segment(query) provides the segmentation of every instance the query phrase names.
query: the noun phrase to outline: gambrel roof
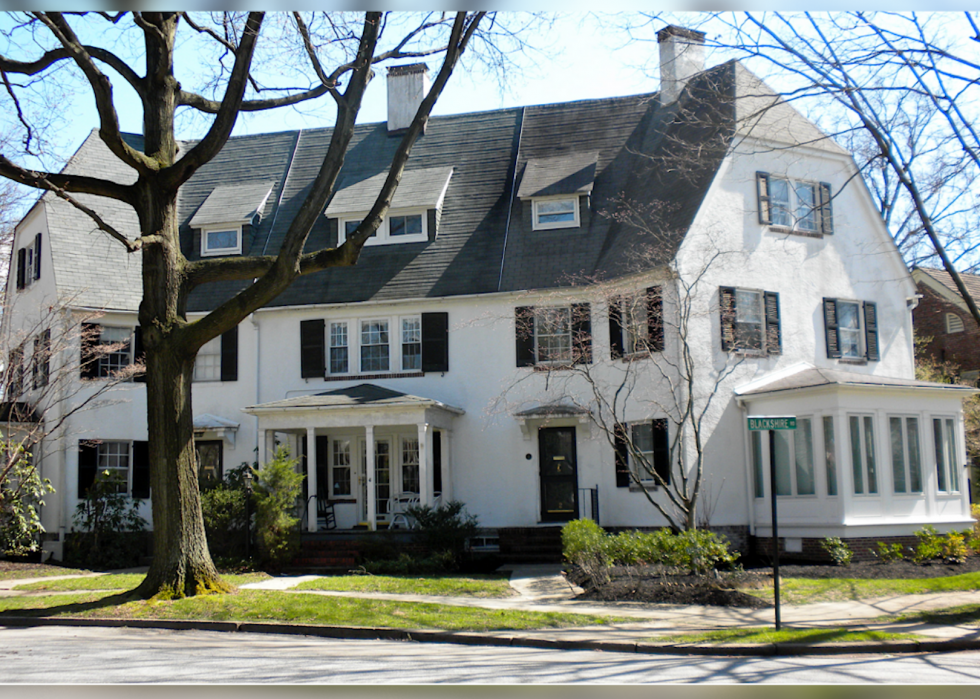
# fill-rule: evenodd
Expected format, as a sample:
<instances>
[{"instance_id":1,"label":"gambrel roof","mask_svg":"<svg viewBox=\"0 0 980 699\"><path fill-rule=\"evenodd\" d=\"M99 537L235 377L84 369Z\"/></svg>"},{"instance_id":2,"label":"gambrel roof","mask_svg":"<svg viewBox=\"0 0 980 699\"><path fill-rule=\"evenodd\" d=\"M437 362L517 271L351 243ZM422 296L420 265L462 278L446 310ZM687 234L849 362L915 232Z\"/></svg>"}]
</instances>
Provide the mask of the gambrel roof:
<instances>
[{"instance_id":1,"label":"gambrel roof","mask_svg":"<svg viewBox=\"0 0 980 699\"><path fill-rule=\"evenodd\" d=\"M366 246L356 267L331 269L300 278L271 305L280 306L455 296L563 286L578 278L611 278L637 272L638 248L653 252L640 256L652 268L671 261L734 140L745 136L802 141L838 154L843 151L737 62L730 62L695 75L678 101L662 107L656 93L431 118L413 151L393 206L430 208L428 241ZM316 174L332 136L329 128L233 137L215 159L200 169L182 188L178 204L184 255L195 260L202 253L193 229L232 215L243 222L243 255L276 254ZM136 309L140 298L140 255L128 255L69 205L46 194L59 292L75 295L79 305ZM338 244L338 217L367 209L400 141L381 123L357 125L334 196L310 233L307 250ZM586 201L580 227L534 231L530 206L535 197L574 195ZM93 131L65 169L130 182L135 175L115 160ZM133 233L138 222L125 205L99 198L79 196L121 230ZM246 284L221 282L195 290L187 310L206 311ZM126 137L139 148L141 137Z\"/></svg>"}]
</instances>

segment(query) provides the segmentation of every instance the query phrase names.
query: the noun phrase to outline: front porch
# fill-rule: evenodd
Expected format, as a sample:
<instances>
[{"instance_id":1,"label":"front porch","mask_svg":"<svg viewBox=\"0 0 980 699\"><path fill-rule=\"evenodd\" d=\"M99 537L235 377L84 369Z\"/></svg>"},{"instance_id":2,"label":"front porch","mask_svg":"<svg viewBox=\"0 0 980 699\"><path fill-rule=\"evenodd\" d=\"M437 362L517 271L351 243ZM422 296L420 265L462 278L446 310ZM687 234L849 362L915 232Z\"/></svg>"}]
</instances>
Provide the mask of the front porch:
<instances>
[{"instance_id":1,"label":"front porch","mask_svg":"<svg viewBox=\"0 0 980 699\"><path fill-rule=\"evenodd\" d=\"M303 523L305 531L340 530L368 530L411 525L403 510L412 504L435 506L452 498L450 443L453 422L463 411L435 400L405 394L370 384L362 384L333 391L296 397L244 408L245 412L259 417L260 464L270 459L277 445L286 445L305 471Z\"/></svg>"}]
</instances>

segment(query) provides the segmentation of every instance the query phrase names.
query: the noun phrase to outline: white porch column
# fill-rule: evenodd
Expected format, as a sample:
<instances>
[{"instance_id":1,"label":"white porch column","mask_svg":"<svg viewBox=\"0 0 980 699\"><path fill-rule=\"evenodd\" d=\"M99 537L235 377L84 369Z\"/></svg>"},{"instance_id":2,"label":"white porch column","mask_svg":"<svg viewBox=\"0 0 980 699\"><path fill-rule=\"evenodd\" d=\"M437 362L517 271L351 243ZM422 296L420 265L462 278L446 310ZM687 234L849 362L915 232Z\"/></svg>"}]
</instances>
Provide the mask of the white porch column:
<instances>
[{"instance_id":1,"label":"white porch column","mask_svg":"<svg viewBox=\"0 0 980 699\"><path fill-rule=\"evenodd\" d=\"M365 425L365 468L368 528L372 531L376 530L377 511L376 492L376 476L375 445L372 425Z\"/></svg>"},{"instance_id":2,"label":"white porch column","mask_svg":"<svg viewBox=\"0 0 980 699\"><path fill-rule=\"evenodd\" d=\"M441 439L441 464L442 484L441 499L443 505L453 499L452 471L450 453L450 430L444 429L440 431Z\"/></svg>"},{"instance_id":3,"label":"white porch column","mask_svg":"<svg viewBox=\"0 0 980 699\"><path fill-rule=\"evenodd\" d=\"M308 501L307 505L308 515L308 531L314 532L317 531L317 517L318 503L317 499L318 489L316 463L317 463L316 440L314 428L310 427L306 430L307 438L307 459L306 463L308 490Z\"/></svg>"},{"instance_id":4,"label":"white porch column","mask_svg":"<svg viewBox=\"0 0 980 699\"><path fill-rule=\"evenodd\" d=\"M433 433L432 426L427 423L420 423L416 426L418 430L419 458L420 502L422 506L432 506L434 497L432 483L433 451L430 445Z\"/></svg>"},{"instance_id":5,"label":"white porch column","mask_svg":"<svg viewBox=\"0 0 980 699\"><path fill-rule=\"evenodd\" d=\"M262 449L259 458L259 463L260 467L269 461L270 461L274 454L275 448L275 430L270 430L268 429L263 431L263 438L261 441Z\"/></svg>"}]
</instances>

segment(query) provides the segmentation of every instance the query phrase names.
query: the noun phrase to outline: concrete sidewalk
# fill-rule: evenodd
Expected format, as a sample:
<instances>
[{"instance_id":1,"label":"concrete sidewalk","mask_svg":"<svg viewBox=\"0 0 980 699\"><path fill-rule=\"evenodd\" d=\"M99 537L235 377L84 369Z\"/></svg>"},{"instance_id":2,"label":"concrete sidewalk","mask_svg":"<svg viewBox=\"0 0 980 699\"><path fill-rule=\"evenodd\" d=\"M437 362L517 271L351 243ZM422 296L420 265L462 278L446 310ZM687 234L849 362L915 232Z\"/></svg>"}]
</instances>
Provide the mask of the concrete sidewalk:
<instances>
[{"instance_id":1,"label":"concrete sidewalk","mask_svg":"<svg viewBox=\"0 0 980 699\"><path fill-rule=\"evenodd\" d=\"M824 644L813 645L765 644L710 646L673 645L668 642L649 643L650 639L728 628L770 627L774 625L774 610L619 602L593 602L574 599L582 591L569 583L558 565L509 565L514 596L502 598L444 597L402 594L307 591L302 594L435 603L465 607L588 614L617 619L601 626L523 631L471 632L467 633L313 626L292 624L262 624L230 622L170 622L113 620L107 624L169 628L189 628L365 638L399 638L444 642L542 646L562 648L585 648L627 652L744 655L910 652L945 650L980 649L980 630L974 621L972 626L937 626L920 623L882 621L881 617L980 602L980 591L900 596L864 601L848 601L795 606L783 605L780 612L783 626L797 628L846 628L852 631L868 629L920 635L930 640L917 642ZM240 586L244 589L290 591L301 583L321 576L314 575L280 577ZM69 619L14 619L9 617L0 619L0 625L73 624ZM52 578L1 581L0 596L27 594L10 589L19 584ZM74 622L86 625L99 624L100 620L80 619ZM88 574L53 578L92 577Z\"/></svg>"}]
</instances>

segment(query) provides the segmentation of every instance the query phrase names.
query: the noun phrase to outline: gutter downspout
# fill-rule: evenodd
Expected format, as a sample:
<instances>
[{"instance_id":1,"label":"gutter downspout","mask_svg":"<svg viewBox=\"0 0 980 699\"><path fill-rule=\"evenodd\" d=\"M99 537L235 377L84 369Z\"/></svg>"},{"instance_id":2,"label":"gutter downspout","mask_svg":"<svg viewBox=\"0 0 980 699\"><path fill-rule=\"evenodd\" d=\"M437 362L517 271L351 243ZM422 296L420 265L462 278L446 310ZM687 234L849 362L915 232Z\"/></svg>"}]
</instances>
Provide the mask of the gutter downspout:
<instances>
[{"instance_id":1,"label":"gutter downspout","mask_svg":"<svg viewBox=\"0 0 980 699\"><path fill-rule=\"evenodd\" d=\"M526 107L522 107L520 111L520 123L518 137L518 141L513 164L514 170L512 175L511 190L508 206L508 210L505 225L505 230L500 270L498 277L498 284L497 291L499 292L501 289L506 259L506 253L509 236L509 232L514 200L516 196L516 185L518 162L520 156Z\"/></svg>"}]
</instances>

